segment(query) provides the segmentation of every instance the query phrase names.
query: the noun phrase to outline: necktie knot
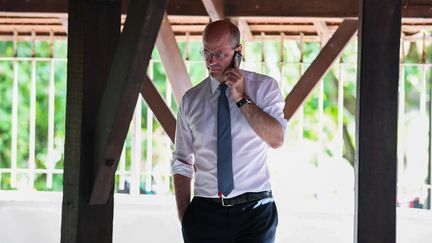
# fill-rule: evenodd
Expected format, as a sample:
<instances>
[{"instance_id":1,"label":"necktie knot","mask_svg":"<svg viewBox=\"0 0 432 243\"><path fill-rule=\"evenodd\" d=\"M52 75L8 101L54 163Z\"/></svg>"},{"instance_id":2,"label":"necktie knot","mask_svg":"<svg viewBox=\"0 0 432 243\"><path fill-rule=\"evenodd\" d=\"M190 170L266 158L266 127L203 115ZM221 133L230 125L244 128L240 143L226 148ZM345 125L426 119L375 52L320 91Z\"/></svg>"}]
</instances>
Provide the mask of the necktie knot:
<instances>
[{"instance_id":1,"label":"necktie knot","mask_svg":"<svg viewBox=\"0 0 432 243\"><path fill-rule=\"evenodd\" d=\"M221 92L225 92L228 87L225 83L223 83L219 85L219 87L221 91Z\"/></svg>"}]
</instances>

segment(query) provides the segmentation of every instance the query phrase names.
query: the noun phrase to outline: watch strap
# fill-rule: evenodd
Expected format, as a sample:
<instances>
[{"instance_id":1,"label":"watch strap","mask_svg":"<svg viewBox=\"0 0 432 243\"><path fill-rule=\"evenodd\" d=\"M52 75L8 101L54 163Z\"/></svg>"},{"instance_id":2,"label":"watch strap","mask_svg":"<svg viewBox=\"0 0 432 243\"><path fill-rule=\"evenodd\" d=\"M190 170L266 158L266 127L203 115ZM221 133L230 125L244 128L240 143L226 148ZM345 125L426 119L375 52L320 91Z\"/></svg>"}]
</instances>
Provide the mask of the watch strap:
<instances>
[{"instance_id":1,"label":"watch strap","mask_svg":"<svg viewBox=\"0 0 432 243\"><path fill-rule=\"evenodd\" d=\"M242 98L240 101L239 101L236 103L238 108L241 108L243 105L252 103L252 101L247 97Z\"/></svg>"}]
</instances>

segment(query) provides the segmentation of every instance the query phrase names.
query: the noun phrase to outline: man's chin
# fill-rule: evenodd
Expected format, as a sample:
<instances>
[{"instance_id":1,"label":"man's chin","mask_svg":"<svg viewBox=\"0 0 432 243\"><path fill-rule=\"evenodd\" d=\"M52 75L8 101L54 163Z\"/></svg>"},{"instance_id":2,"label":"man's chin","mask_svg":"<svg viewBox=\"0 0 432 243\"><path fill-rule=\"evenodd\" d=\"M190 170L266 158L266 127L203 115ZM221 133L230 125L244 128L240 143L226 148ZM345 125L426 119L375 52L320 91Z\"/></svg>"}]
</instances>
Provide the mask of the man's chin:
<instances>
[{"instance_id":1,"label":"man's chin","mask_svg":"<svg viewBox=\"0 0 432 243\"><path fill-rule=\"evenodd\" d=\"M215 79L220 80L218 79L223 78L223 76L221 72L219 71L215 72L211 72L210 70L210 76Z\"/></svg>"},{"instance_id":2,"label":"man's chin","mask_svg":"<svg viewBox=\"0 0 432 243\"><path fill-rule=\"evenodd\" d=\"M222 71L219 69L215 70L211 70L210 73L212 76L216 76L220 74L221 74Z\"/></svg>"}]
</instances>

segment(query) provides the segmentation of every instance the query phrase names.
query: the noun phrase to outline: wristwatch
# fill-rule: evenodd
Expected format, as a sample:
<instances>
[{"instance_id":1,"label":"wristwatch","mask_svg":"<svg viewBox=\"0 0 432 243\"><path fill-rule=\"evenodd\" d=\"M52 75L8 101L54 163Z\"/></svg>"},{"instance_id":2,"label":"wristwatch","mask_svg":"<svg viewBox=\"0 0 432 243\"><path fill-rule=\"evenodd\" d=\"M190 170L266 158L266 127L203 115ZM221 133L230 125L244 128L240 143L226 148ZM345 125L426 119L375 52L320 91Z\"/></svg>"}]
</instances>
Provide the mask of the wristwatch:
<instances>
[{"instance_id":1,"label":"wristwatch","mask_svg":"<svg viewBox=\"0 0 432 243\"><path fill-rule=\"evenodd\" d=\"M252 102L252 101L249 97L245 97L243 98L239 101L236 103L238 108L240 108L244 105L247 104L251 104Z\"/></svg>"}]
</instances>

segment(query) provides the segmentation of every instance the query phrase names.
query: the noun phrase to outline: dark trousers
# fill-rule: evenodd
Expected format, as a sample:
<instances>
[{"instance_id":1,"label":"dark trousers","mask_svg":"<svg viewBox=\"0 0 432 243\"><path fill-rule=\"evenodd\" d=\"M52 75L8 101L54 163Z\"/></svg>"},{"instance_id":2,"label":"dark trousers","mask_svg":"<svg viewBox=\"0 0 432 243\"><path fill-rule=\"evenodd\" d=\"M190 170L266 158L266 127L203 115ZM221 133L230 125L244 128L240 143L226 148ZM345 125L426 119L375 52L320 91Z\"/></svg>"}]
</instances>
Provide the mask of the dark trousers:
<instances>
[{"instance_id":1,"label":"dark trousers","mask_svg":"<svg viewBox=\"0 0 432 243\"><path fill-rule=\"evenodd\" d=\"M183 238L185 243L273 243L275 240L275 234L278 221L277 209L273 198L267 198L257 201L240 204L228 207L224 207L219 203L195 197L189 205L185 212L182 223L182 228Z\"/></svg>"}]
</instances>

